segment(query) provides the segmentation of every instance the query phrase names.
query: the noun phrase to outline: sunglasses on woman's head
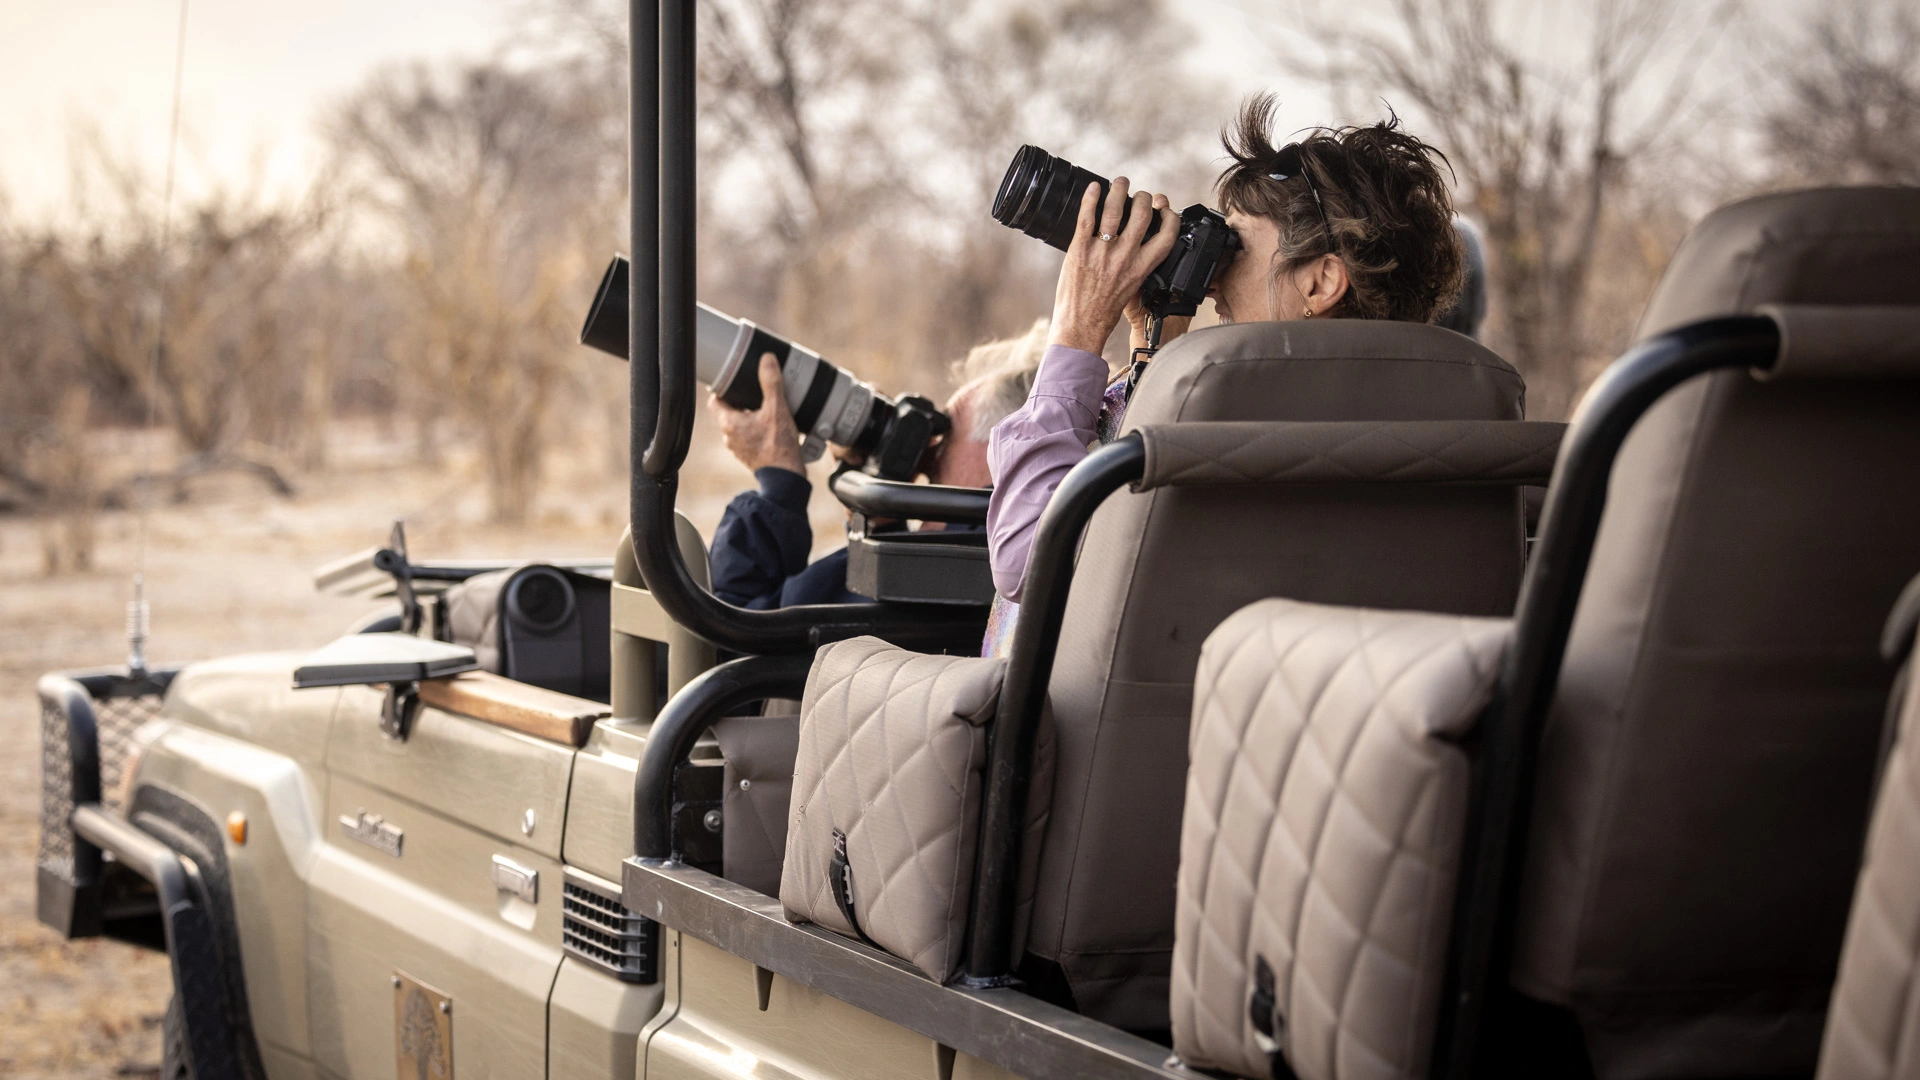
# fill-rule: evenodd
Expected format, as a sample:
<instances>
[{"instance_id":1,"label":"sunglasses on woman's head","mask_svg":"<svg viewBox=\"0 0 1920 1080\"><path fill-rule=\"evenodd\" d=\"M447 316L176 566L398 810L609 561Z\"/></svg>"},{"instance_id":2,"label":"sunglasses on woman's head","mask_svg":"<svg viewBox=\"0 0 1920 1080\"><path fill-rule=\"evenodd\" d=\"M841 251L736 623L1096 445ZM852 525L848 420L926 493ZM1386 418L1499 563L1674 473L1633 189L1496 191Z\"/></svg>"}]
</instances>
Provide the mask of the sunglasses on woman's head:
<instances>
[{"instance_id":1,"label":"sunglasses on woman's head","mask_svg":"<svg viewBox=\"0 0 1920 1080\"><path fill-rule=\"evenodd\" d=\"M1276 181L1285 181L1297 176L1305 181L1331 241L1332 235L1331 226L1316 186L1306 169L1300 143L1291 143L1279 150L1275 159L1276 170L1268 174L1269 178Z\"/></svg>"}]
</instances>

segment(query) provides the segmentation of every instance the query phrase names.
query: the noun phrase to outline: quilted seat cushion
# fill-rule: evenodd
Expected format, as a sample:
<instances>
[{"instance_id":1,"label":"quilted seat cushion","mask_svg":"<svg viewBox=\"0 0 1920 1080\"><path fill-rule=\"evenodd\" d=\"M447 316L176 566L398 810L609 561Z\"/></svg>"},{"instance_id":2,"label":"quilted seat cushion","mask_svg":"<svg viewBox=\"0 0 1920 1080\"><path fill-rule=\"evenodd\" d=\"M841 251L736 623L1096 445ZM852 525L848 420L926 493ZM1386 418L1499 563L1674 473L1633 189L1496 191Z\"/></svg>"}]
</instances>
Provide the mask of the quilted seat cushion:
<instances>
[{"instance_id":1,"label":"quilted seat cushion","mask_svg":"<svg viewBox=\"0 0 1920 1080\"><path fill-rule=\"evenodd\" d=\"M1001 659L926 655L903 650L871 636L825 645L817 654L803 700L780 897L789 918L867 939L942 983L959 971L974 868L989 724L995 713L1006 663ZM1044 718L1032 787L1022 896L1029 896L1051 785L1051 736ZM851 922L834 890L839 872L850 878Z\"/></svg>"},{"instance_id":2,"label":"quilted seat cushion","mask_svg":"<svg viewBox=\"0 0 1920 1080\"><path fill-rule=\"evenodd\" d=\"M1468 758L1456 741L1472 727L1489 699L1512 628L1508 620L1324 606L1273 598L1244 608L1221 624L1205 642L1197 678L1179 872L1171 1005L1175 1052L1185 1064L1269 1076L1275 1050L1302 1080L1417 1077L1427 1072L1468 794Z\"/></svg>"},{"instance_id":3,"label":"quilted seat cushion","mask_svg":"<svg viewBox=\"0 0 1920 1080\"><path fill-rule=\"evenodd\" d=\"M1881 777L1825 1031L1817 1074L1818 1080L1896 1080L1920 1075L1920 664L1908 655L1891 704L1894 742ZM1910 650L1916 615L1920 613L1920 577L1904 591L1883 642L1889 658Z\"/></svg>"}]
</instances>

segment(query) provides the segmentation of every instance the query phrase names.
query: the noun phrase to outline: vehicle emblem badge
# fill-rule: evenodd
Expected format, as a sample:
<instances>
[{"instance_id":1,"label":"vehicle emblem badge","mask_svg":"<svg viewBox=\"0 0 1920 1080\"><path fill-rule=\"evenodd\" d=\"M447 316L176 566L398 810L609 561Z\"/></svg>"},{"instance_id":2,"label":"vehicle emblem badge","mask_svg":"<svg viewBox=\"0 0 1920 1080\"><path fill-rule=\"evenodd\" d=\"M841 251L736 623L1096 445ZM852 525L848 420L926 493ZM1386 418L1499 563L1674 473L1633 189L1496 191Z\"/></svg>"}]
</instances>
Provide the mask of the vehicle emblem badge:
<instances>
[{"instance_id":1,"label":"vehicle emblem badge","mask_svg":"<svg viewBox=\"0 0 1920 1080\"><path fill-rule=\"evenodd\" d=\"M441 992L396 970L393 980L395 999L396 1070L398 1080L453 1080L453 1046L451 1034L451 998Z\"/></svg>"},{"instance_id":2,"label":"vehicle emblem badge","mask_svg":"<svg viewBox=\"0 0 1920 1080\"><path fill-rule=\"evenodd\" d=\"M341 815L338 820L346 835L397 859L401 856L404 833L402 829L385 821L380 815L370 815L362 808L354 815Z\"/></svg>"}]
</instances>

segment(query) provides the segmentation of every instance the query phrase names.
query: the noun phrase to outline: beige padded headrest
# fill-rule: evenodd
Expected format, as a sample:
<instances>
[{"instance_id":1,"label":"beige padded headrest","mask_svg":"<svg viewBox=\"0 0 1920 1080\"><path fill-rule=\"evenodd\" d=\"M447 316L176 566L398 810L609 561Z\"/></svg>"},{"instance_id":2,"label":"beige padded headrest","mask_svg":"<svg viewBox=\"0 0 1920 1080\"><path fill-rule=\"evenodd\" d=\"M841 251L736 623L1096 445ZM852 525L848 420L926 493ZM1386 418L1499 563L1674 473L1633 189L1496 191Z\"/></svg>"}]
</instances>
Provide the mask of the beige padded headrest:
<instances>
[{"instance_id":1,"label":"beige padded headrest","mask_svg":"<svg viewBox=\"0 0 1920 1080\"><path fill-rule=\"evenodd\" d=\"M1818 189L1752 198L1718 209L1701 221L1684 239L1657 286L1637 329L1636 342L1703 319L1751 313L1760 305L1772 303L1855 306L1920 304L1920 273L1915 273L1911 255L1920 244L1920 187L1861 187Z\"/></svg>"},{"instance_id":2,"label":"beige padded headrest","mask_svg":"<svg viewBox=\"0 0 1920 1080\"><path fill-rule=\"evenodd\" d=\"M1396 420L1458 415L1435 400L1454 401L1465 384L1478 383L1488 398L1520 402L1525 383L1509 364L1475 340L1433 325L1375 320L1318 319L1301 321L1225 324L1188 333L1164 348L1148 366L1126 415L1126 428L1196 419L1223 420Z\"/></svg>"},{"instance_id":3,"label":"beige padded headrest","mask_svg":"<svg viewBox=\"0 0 1920 1080\"><path fill-rule=\"evenodd\" d=\"M1848 306L1769 304L1759 306L1757 313L1771 317L1781 330L1778 355L1771 369L1755 369L1754 376L1761 379L1839 378L1862 379L1920 378L1920 306Z\"/></svg>"},{"instance_id":4,"label":"beige padded headrest","mask_svg":"<svg viewBox=\"0 0 1920 1080\"><path fill-rule=\"evenodd\" d=\"M1552 422L1432 420L1424 421L1208 422L1145 426L1135 429L1144 443L1146 460L1142 478L1132 486L1136 492L1167 486L1185 487L1260 484L1350 484L1354 483L1540 485L1549 482L1566 425Z\"/></svg>"}]
</instances>

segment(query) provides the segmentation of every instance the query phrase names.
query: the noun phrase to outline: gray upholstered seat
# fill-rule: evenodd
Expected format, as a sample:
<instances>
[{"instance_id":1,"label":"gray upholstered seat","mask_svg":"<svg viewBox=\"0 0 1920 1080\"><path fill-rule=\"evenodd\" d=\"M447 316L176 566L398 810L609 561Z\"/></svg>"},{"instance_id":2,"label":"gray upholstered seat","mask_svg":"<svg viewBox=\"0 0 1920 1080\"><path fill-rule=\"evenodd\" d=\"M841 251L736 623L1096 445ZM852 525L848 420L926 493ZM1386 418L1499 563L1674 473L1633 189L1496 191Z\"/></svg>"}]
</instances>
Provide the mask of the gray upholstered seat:
<instances>
[{"instance_id":1,"label":"gray upholstered seat","mask_svg":"<svg viewBox=\"0 0 1920 1080\"><path fill-rule=\"evenodd\" d=\"M1877 656L1876 636L1892 602L1920 558L1920 368L1901 378L1756 378L1727 369L1685 382L1646 412L1622 448L1543 740L1512 979L1521 992L1573 1009L1602 1076L1770 1075L1812 1069L1852 887L1890 671ZM1833 189L1751 199L1710 214L1682 244L1641 321L1640 337L1766 305L1920 305L1920 189Z\"/></svg>"},{"instance_id":2,"label":"gray upholstered seat","mask_svg":"<svg viewBox=\"0 0 1920 1080\"><path fill-rule=\"evenodd\" d=\"M1516 681L1546 652L1563 658L1545 710L1513 920L1510 966L1493 974L1510 985L1478 1045L1511 1075L1658 1078L1806 1075L1814 1069L1859 857L1892 671L1877 653L1880 628L1920 554L1920 189L1840 189L1757 198L1710 214L1682 244L1644 316L1641 337L1765 308L1782 332L1771 371L1725 366L1680 382L1637 418L1619 449L1563 654L1550 615L1513 628ZM1466 822L1463 750L1476 746L1470 719L1499 636L1422 614L1366 613L1360 635L1352 615L1272 602L1240 613L1209 645L1209 679L1197 695L1195 790L1183 874L1175 1049L1197 1063L1241 1063L1276 1047L1309 1080L1428 1075L1432 1034L1421 1019L1454 1006L1440 997L1449 941L1431 929L1483 911L1453 912L1455 866L1436 852ZM1269 744L1325 729L1353 748L1336 769L1301 772ZM1384 657L1454 667L1419 672L1429 686L1455 688L1457 701L1402 701ZM1619 395L1574 422L1568 445L1604 442L1582 423L1625 415ZM1871 1038L1889 1038L1888 1002L1851 1000ZM1398 805L1371 784L1401 792L1429 783L1439 802ZM1227 875L1210 853L1231 841L1248 871ZM1460 642L1469 628L1479 645L1422 651L1386 646L1411 641ZM1550 515L1541 545L1554 548L1557 528L1580 519L1575 510ZM1348 654L1368 678L1319 679ZM1498 730L1502 742L1534 717L1518 704ZM1248 821L1271 823L1264 842L1227 835ZM1551 495L1553 507L1571 508L1600 489ZM1292 822L1339 821L1301 839ZM1266 842L1289 857L1248 863ZM1501 836L1505 815L1467 835ZM1527 693L1503 678L1496 701ZM1727 338L1696 328L1702 351ZM1306 895L1317 917L1288 918Z\"/></svg>"},{"instance_id":3,"label":"gray upholstered seat","mask_svg":"<svg viewBox=\"0 0 1920 1080\"><path fill-rule=\"evenodd\" d=\"M1180 826L1194 673L1203 639L1233 611L1261 597L1484 615L1510 614L1523 566L1523 522L1516 488L1370 485L1176 487L1111 496L1086 529L1050 687L1058 750L1054 794L1028 942L1028 975L1043 985L1055 963L1081 1012L1132 1030L1166 1028ZM1226 326L1194 332L1163 349L1141 381L1126 416L1126 429L1196 421L1521 420L1525 384L1507 363L1466 337L1427 325L1332 320Z\"/></svg>"}]
</instances>

